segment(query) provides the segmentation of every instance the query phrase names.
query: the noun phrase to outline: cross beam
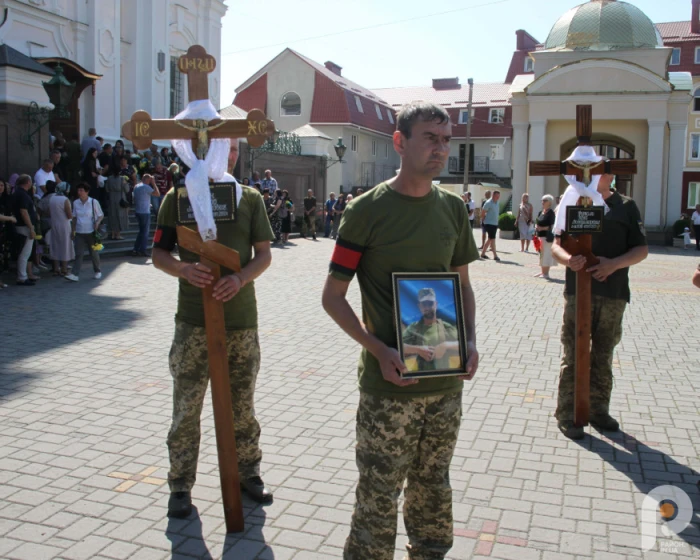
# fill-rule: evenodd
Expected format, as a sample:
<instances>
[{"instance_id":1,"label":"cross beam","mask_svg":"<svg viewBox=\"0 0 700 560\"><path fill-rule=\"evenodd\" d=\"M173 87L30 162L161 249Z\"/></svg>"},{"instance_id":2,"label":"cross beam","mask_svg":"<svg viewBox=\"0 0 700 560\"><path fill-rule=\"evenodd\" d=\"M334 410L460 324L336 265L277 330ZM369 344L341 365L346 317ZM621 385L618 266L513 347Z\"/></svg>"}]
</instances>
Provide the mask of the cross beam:
<instances>
[{"instance_id":1,"label":"cross beam","mask_svg":"<svg viewBox=\"0 0 700 560\"><path fill-rule=\"evenodd\" d=\"M591 301L592 281L591 274L586 271L588 267L598 264L599 260L592 252L592 234L582 234L574 236L563 233L561 240L562 247L571 255L583 255L588 265L576 273L576 307L575 378L574 422L576 426L585 426L589 423L590 411L590 355L591 333ZM629 159L619 160L605 160L594 166L585 168L576 165L569 161L532 161L529 165L529 176L537 176L576 175L577 179L589 185L591 175L614 174L637 174L637 161ZM577 146L592 145L592 105L577 105L576 110L576 124ZM590 199L584 199L584 205L590 205Z\"/></svg>"}]
</instances>

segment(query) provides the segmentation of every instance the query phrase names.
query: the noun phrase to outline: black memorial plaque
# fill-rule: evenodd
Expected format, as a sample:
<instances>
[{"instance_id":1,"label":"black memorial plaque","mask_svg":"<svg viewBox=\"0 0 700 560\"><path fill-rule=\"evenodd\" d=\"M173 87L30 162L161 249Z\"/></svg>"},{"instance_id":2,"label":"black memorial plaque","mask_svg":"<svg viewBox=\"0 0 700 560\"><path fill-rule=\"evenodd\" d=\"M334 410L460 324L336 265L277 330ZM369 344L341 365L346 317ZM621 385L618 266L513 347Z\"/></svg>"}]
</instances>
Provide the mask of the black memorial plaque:
<instances>
[{"instance_id":1,"label":"black memorial plaque","mask_svg":"<svg viewBox=\"0 0 700 560\"><path fill-rule=\"evenodd\" d=\"M566 208L566 232L570 234L589 234L602 232L604 213L604 208L601 206L572 206Z\"/></svg>"},{"instance_id":2,"label":"black memorial plaque","mask_svg":"<svg viewBox=\"0 0 700 560\"><path fill-rule=\"evenodd\" d=\"M235 222L237 213L236 187L235 183L210 183L211 201L215 223ZM191 204L185 187L181 187L177 189L177 216L179 224L195 224L196 222Z\"/></svg>"}]
</instances>

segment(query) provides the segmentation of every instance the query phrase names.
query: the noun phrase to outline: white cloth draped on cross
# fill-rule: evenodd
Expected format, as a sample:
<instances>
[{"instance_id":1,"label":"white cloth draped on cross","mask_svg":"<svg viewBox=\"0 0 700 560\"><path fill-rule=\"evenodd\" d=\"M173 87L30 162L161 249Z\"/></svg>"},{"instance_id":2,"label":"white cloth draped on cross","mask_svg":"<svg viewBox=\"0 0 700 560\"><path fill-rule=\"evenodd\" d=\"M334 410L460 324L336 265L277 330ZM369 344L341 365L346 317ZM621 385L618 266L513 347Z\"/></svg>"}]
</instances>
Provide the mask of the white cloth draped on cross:
<instances>
[{"instance_id":1,"label":"white cloth draped on cross","mask_svg":"<svg viewBox=\"0 0 700 560\"><path fill-rule=\"evenodd\" d=\"M576 206L580 197L586 197L591 198L594 206L603 206L606 214L609 210L597 188L602 175L595 175L591 176L591 183L587 185L577 179L576 175L566 175L565 178L569 184L560 201L556 217L554 228L554 233L559 234L566 229L566 208L572 206ZM593 165L601 162L604 158L596 154L592 146L577 146L573 152L566 161L571 161L579 165Z\"/></svg>"},{"instance_id":2,"label":"white cloth draped on cross","mask_svg":"<svg viewBox=\"0 0 700 560\"><path fill-rule=\"evenodd\" d=\"M219 182L226 179L230 146L230 139L211 139L205 160L198 160L192 148L192 141L188 139L172 139L172 144L179 157L190 169L185 178L185 184L199 232L204 241L217 239L217 230L213 214L209 184L209 179ZM178 120L199 119L209 121L221 118L211 102L206 99L190 102L184 111L178 114L174 119ZM237 185L236 199L240 199L241 186Z\"/></svg>"}]
</instances>

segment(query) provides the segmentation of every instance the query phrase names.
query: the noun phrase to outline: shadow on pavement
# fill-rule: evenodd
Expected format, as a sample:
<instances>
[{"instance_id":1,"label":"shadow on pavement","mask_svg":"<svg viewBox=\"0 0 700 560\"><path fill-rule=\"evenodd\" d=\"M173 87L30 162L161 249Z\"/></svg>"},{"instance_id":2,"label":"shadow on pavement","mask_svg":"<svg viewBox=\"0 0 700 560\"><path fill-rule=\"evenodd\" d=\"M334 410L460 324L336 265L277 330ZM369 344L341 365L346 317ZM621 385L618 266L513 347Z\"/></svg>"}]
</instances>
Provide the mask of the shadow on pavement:
<instances>
[{"instance_id":1,"label":"shadow on pavement","mask_svg":"<svg viewBox=\"0 0 700 560\"><path fill-rule=\"evenodd\" d=\"M691 500L693 507L690 523L678 536L692 548L700 551L700 474L691 468L679 463L671 457L628 434L622 431L605 435L603 439L594 435L575 442L582 447L598 455L617 470L627 476L642 493L647 494L659 486L672 485L683 490Z\"/></svg>"},{"instance_id":2,"label":"shadow on pavement","mask_svg":"<svg viewBox=\"0 0 700 560\"><path fill-rule=\"evenodd\" d=\"M79 282L73 283L61 278L44 274L34 287L12 286L0 293L3 321L3 332L0 344L0 403L15 393L23 391L46 372L39 373L26 366L22 362L39 354L45 355L55 349L70 346L78 353L84 351L89 354L91 341L94 337L127 329L140 317L140 313L120 308L120 304L130 298L92 293L116 270L120 262L101 262L102 280L92 279L92 266L88 258L83 264L83 273Z\"/></svg>"},{"instance_id":3,"label":"shadow on pavement","mask_svg":"<svg viewBox=\"0 0 700 560\"><path fill-rule=\"evenodd\" d=\"M180 555L185 555L196 558L200 560L213 560L213 557L208 549L203 536L202 522L197 507L193 505L192 512L188 518L184 519L169 518L166 530L166 536L171 543L171 556Z\"/></svg>"}]
</instances>

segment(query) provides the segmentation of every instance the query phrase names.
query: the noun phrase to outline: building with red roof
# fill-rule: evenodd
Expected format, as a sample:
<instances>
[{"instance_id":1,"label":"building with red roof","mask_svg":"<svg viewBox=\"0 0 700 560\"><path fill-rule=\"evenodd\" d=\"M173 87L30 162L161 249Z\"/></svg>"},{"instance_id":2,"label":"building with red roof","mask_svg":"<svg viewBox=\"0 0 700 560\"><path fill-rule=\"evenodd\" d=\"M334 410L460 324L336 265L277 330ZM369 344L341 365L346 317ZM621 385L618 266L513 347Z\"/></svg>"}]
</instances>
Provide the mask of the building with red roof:
<instances>
[{"instance_id":1,"label":"building with red roof","mask_svg":"<svg viewBox=\"0 0 700 560\"><path fill-rule=\"evenodd\" d=\"M693 97L688 110L688 126L686 150L684 157L685 163L682 178L681 211L689 214L700 201L700 0L692 0L689 20L685 21L661 23L655 24L657 28L665 46L674 48L669 63L669 71L678 72L687 72L692 75L693 87Z\"/></svg>"}]
</instances>

